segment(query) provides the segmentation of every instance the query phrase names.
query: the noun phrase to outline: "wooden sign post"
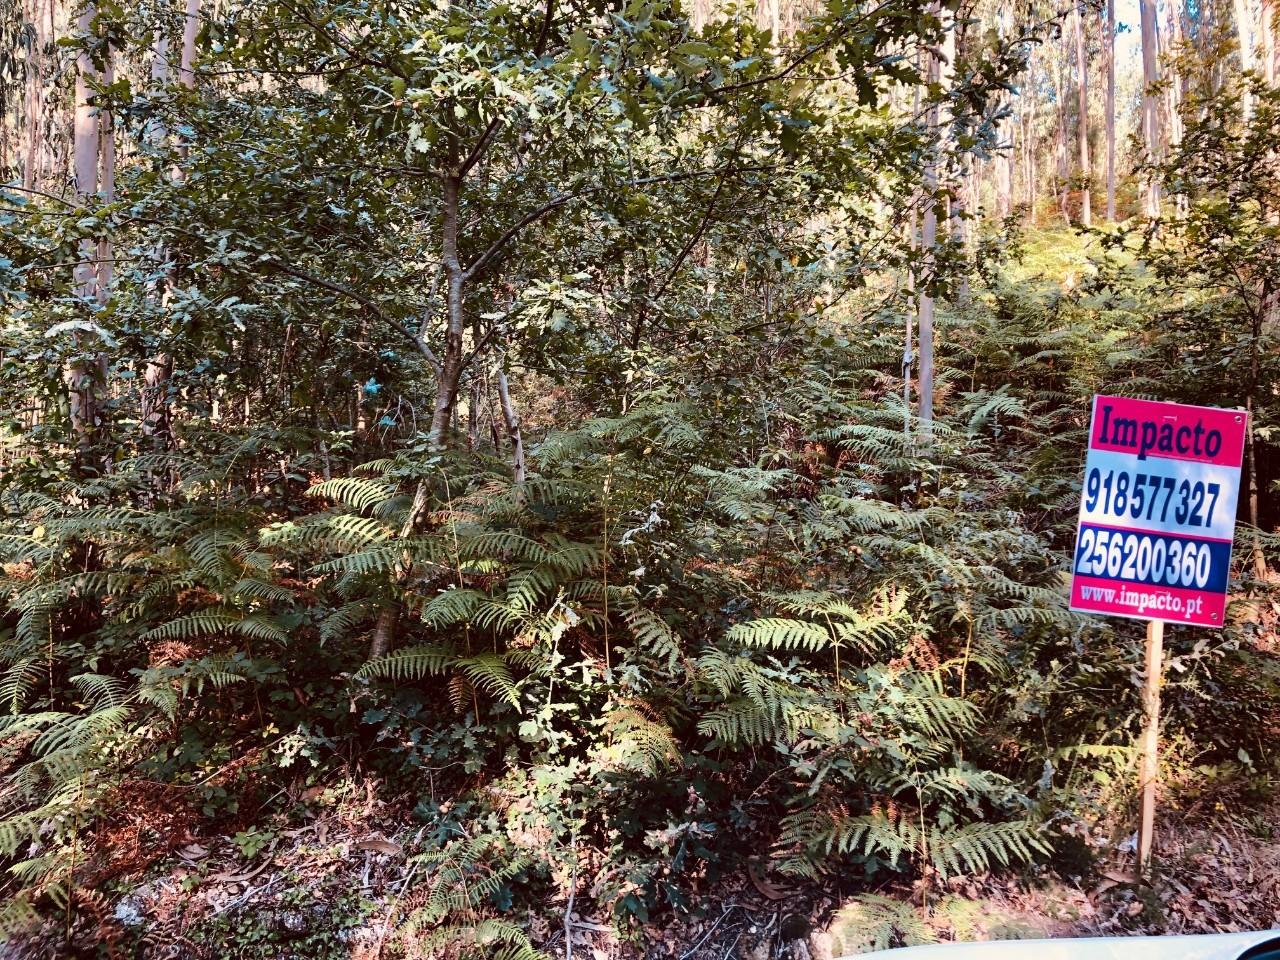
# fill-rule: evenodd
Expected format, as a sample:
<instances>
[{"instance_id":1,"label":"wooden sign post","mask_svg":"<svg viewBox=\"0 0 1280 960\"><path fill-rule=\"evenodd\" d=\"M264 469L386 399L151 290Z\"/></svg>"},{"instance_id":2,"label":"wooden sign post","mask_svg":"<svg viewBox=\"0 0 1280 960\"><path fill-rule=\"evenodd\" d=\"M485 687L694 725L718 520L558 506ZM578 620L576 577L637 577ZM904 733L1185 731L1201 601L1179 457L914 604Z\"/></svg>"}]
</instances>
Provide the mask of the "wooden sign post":
<instances>
[{"instance_id":1,"label":"wooden sign post","mask_svg":"<svg viewBox=\"0 0 1280 960\"><path fill-rule=\"evenodd\" d=\"M1141 815L1138 850L1139 870L1145 873L1149 864L1153 841L1157 783L1159 775L1159 722L1163 651L1163 620L1149 620L1147 626L1144 689L1143 693L1144 723L1141 765Z\"/></svg>"},{"instance_id":2,"label":"wooden sign post","mask_svg":"<svg viewBox=\"0 0 1280 960\"><path fill-rule=\"evenodd\" d=\"M1140 783L1142 805L1137 854L1140 868L1145 871L1151 858L1159 764L1159 716L1165 622L1220 629L1225 619L1228 579L1247 421L1244 411L1102 396L1094 399L1071 585L1071 610L1147 620Z\"/></svg>"}]
</instances>

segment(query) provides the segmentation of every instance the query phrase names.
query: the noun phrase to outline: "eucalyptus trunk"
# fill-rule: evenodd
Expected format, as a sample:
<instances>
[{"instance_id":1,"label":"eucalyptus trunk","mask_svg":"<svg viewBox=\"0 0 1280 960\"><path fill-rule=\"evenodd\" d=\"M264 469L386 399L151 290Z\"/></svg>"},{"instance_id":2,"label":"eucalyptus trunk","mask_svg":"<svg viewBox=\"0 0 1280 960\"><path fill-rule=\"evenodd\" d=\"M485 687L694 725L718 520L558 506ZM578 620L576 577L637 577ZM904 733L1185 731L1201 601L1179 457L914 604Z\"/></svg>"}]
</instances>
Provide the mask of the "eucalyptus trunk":
<instances>
[{"instance_id":1,"label":"eucalyptus trunk","mask_svg":"<svg viewBox=\"0 0 1280 960\"><path fill-rule=\"evenodd\" d=\"M75 352L63 372L67 388L70 420L76 443L78 460L82 469L92 470L96 467L95 447L101 422L100 393L100 351L90 349L90 338L78 331L75 336ZM77 55L74 92L73 147L74 186L78 205L87 206L97 193L100 156L100 132L98 118L91 100L97 75L89 53L82 48ZM98 241L85 237L79 244L80 259L74 271L75 287L82 311L92 314L97 304L99 281L97 263ZM77 31L86 36L93 26L95 11L91 4L83 7L77 21Z\"/></svg>"},{"instance_id":2,"label":"eucalyptus trunk","mask_svg":"<svg viewBox=\"0 0 1280 960\"><path fill-rule=\"evenodd\" d=\"M1159 56L1155 0L1139 0L1140 20L1144 89L1143 94L1143 134L1148 153L1152 161L1158 161L1162 155L1158 96L1155 86L1160 80L1158 61ZM1157 176L1148 174L1145 195L1145 214L1152 219L1158 218L1160 209L1160 185Z\"/></svg>"},{"instance_id":3,"label":"eucalyptus trunk","mask_svg":"<svg viewBox=\"0 0 1280 960\"><path fill-rule=\"evenodd\" d=\"M115 174L116 158L114 138L114 124L112 112L104 107L98 110L99 172L98 195L102 202L108 204L115 200ZM112 245L109 237L104 236L98 240L97 257L97 300L101 306L107 303L113 281L113 262ZM109 86L114 82L113 45L107 44L102 77L104 85Z\"/></svg>"},{"instance_id":4,"label":"eucalyptus trunk","mask_svg":"<svg viewBox=\"0 0 1280 960\"><path fill-rule=\"evenodd\" d=\"M1077 90L1078 116L1078 138L1081 181L1081 207L1080 218L1085 227L1092 226L1091 181L1091 171L1089 146L1088 99L1088 65L1084 21L1078 2L1073 9L1073 27L1078 74Z\"/></svg>"},{"instance_id":5,"label":"eucalyptus trunk","mask_svg":"<svg viewBox=\"0 0 1280 960\"><path fill-rule=\"evenodd\" d=\"M30 43L25 65L26 100L24 109L23 154L23 188L27 191L38 189L41 182L42 137L41 133L43 108L43 73L45 38L41 0L31 0L26 11L31 28Z\"/></svg>"},{"instance_id":6,"label":"eucalyptus trunk","mask_svg":"<svg viewBox=\"0 0 1280 960\"><path fill-rule=\"evenodd\" d=\"M1107 0L1105 36L1105 50L1107 77L1106 100L1106 148L1107 156L1106 217L1109 222L1116 221L1115 114L1115 39L1116 27L1115 6L1116 0Z\"/></svg>"},{"instance_id":7,"label":"eucalyptus trunk","mask_svg":"<svg viewBox=\"0 0 1280 960\"><path fill-rule=\"evenodd\" d=\"M1276 60L1274 15L1273 10L1275 0L1262 0L1260 7L1260 16L1258 33L1262 40L1262 71L1265 82L1270 86L1274 86L1276 81Z\"/></svg>"},{"instance_id":8,"label":"eucalyptus trunk","mask_svg":"<svg viewBox=\"0 0 1280 960\"><path fill-rule=\"evenodd\" d=\"M917 325L919 342L918 361L918 409L920 435L926 439L932 435L932 423L934 416L934 327L935 309L934 298L928 291L936 264L937 231L938 145L942 135L939 104L934 99L926 110L926 127L929 133L930 147L925 162L923 174L924 204L922 218L920 259L923 267L918 297ZM940 85L942 50L932 46L927 53L927 74L932 93ZM935 4L933 8L935 15L942 15L941 5Z\"/></svg>"},{"instance_id":9,"label":"eucalyptus trunk","mask_svg":"<svg viewBox=\"0 0 1280 960\"><path fill-rule=\"evenodd\" d=\"M1246 72L1254 68L1254 52L1252 38L1252 18L1250 14L1248 0L1234 0L1234 10L1241 69ZM1251 118L1253 111L1253 98L1247 84L1243 87L1242 102L1242 109L1246 122Z\"/></svg>"},{"instance_id":10,"label":"eucalyptus trunk","mask_svg":"<svg viewBox=\"0 0 1280 960\"><path fill-rule=\"evenodd\" d=\"M1059 211L1065 223L1070 227L1071 219L1069 204L1069 186L1070 164L1067 142L1066 107L1066 83L1062 61L1055 62L1052 77L1057 108L1056 114L1057 118L1055 149L1057 169Z\"/></svg>"}]
</instances>

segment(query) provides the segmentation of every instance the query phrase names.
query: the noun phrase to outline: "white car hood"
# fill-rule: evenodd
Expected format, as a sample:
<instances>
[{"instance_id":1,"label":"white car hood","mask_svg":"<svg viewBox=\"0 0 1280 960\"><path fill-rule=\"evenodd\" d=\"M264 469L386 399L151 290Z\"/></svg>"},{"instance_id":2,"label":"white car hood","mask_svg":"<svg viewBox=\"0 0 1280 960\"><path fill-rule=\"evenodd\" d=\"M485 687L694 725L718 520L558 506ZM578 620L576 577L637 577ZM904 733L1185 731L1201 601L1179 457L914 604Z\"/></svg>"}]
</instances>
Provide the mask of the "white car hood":
<instances>
[{"instance_id":1,"label":"white car hood","mask_svg":"<svg viewBox=\"0 0 1280 960\"><path fill-rule=\"evenodd\" d=\"M1275 939L1280 942L1280 929L1250 933L1151 937L1079 938L950 943L902 948L861 955L862 958L877 957L887 960L1235 960L1250 947Z\"/></svg>"}]
</instances>

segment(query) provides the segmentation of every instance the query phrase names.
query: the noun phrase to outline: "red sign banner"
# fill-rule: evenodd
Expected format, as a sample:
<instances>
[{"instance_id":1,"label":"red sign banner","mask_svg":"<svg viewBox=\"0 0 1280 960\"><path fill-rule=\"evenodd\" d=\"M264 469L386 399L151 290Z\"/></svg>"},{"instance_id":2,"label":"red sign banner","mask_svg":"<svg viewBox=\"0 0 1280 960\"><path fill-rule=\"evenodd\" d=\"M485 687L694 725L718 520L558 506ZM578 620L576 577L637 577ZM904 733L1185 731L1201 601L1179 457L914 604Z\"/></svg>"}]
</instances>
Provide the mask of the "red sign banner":
<instances>
[{"instance_id":1,"label":"red sign banner","mask_svg":"<svg viewBox=\"0 0 1280 960\"><path fill-rule=\"evenodd\" d=\"M1222 627L1247 419L1243 411L1099 395L1094 400L1074 560L1070 607L1076 611L1214 627Z\"/></svg>"}]
</instances>

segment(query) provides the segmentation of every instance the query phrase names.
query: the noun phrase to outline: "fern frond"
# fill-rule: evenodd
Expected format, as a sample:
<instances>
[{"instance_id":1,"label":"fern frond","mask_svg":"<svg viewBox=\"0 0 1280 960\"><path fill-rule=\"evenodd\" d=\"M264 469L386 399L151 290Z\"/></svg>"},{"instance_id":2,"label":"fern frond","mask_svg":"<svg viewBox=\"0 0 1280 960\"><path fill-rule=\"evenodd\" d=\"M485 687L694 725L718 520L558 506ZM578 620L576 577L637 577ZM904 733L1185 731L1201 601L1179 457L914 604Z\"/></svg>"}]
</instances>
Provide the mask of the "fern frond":
<instances>
[{"instance_id":1,"label":"fern frond","mask_svg":"<svg viewBox=\"0 0 1280 960\"><path fill-rule=\"evenodd\" d=\"M363 681L386 680L405 682L443 673L456 659L456 653L448 648L440 646L413 646L394 651L383 657L368 662L356 672L355 678Z\"/></svg>"},{"instance_id":2,"label":"fern frond","mask_svg":"<svg viewBox=\"0 0 1280 960\"><path fill-rule=\"evenodd\" d=\"M726 633L727 641L758 649L783 650L805 649L813 652L829 647L832 642L830 631L824 627L803 621L781 618L764 618L733 625Z\"/></svg>"}]
</instances>

